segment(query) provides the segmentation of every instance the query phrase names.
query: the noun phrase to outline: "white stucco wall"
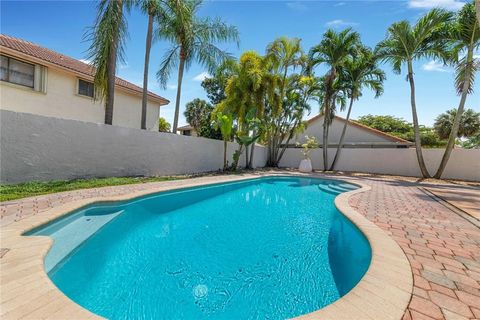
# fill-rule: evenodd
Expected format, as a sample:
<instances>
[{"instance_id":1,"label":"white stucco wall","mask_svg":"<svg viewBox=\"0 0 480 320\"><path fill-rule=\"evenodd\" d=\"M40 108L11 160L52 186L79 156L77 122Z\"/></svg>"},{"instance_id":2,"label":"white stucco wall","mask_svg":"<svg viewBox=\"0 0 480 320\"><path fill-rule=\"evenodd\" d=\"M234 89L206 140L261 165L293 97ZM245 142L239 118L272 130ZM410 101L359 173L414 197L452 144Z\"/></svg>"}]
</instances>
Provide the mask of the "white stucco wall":
<instances>
[{"instance_id":1,"label":"white stucco wall","mask_svg":"<svg viewBox=\"0 0 480 320\"><path fill-rule=\"evenodd\" d=\"M342 152L335 170L346 171L399 175L421 177L421 173L418 164L414 148L404 149L394 149L390 148L374 149L357 149L345 148ZM480 149L464 150L466 149L454 149L443 175L443 178L458 179L473 181L480 181ZM428 171L433 175L436 171L443 155L444 149L424 149L423 152ZM298 167L299 163L303 157L299 148L289 148L286 151L280 163L280 167ZM314 169L323 170L323 157L321 148L312 150L310 156ZM329 148L329 165L332 161L335 154L335 148Z\"/></svg>"},{"instance_id":2,"label":"white stucco wall","mask_svg":"<svg viewBox=\"0 0 480 320\"><path fill-rule=\"evenodd\" d=\"M353 125L349 125L347 128L345 138L345 144L354 143L371 143L376 144L380 143L395 144L392 140L378 134L376 134L366 129L363 129ZM295 144L296 142L303 143L306 135L316 137L319 144L322 144L323 130L323 117L319 117L319 118L309 123L305 131L297 136L296 138L291 140L290 144ZM344 122L335 118L332 123L329 129L329 145L335 145L339 143L344 124Z\"/></svg>"},{"instance_id":3,"label":"white stucco wall","mask_svg":"<svg viewBox=\"0 0 480 320\"><path fill-rule=\"evenodd\" d=\"M51 180L93 177L146 175L144 176L183 174L218 170L223 167L223 141L136 129L77 121L0 110L0 183L16 183L35 180ZM256 147L254 166L259 167L265 166L266 154L263 147ZM236 143L228 143L228 159L231 164L232 155L238 146ZM240 161L244 164L244 156Z\"/></svg>"},{"instance_id":4,"label":"white stucco wall","mask_svg":"<svg viewBox=\"0 0 480 320\"><path fill-rule=\"evenodd\" d=\"M0 183L15 183L36 180L51 180L93 177L145 175L169 175L219 170L223 165L223 145L222 141L135 129L47 117L1 110L0 115ZM414 149L384 149L344 149L337 166L337 170L411 176L421 176ZM454 149L443 177L448 178L480 181L480 150ZM424 156L429 170L433 175L439 164L443 151L439 149L424 149ZM297 167L303 156L298 148L289 148L280 163L281 167ZM254 167L263 167L266 162L266 149L258 145L255 150ZM315 169L323 169L322 149L314 149L310 155ZM228 159L231 164L233 151L239 147L234 143L228 143ZM329 162L333 160L335 149L329 148ZM244 164L244 154L240 163Z\"/></svg>"},{"instance_id":5,"label":"white stucco wall","mask_svg":"<svg viewBox=\"0 0 480 320\"><path fill-rule=\"evenodd\" d=\"M54 68L47 68L47 86L46 93L35 91L29 88L11 84L4 82L0 82L0 109L66 119L78 120L96 123L104 123L105 110L104 105L100 100L95 102L89 97L82 96L77 94L77 87L78 77L70 73ZM117 88L115 91L114 103L113 124L131 128L140 128L141 118L141 97L128 93ZM149 101L147 107L147 129L158 131L159 104Z\"/></svg>"}]
</instances>

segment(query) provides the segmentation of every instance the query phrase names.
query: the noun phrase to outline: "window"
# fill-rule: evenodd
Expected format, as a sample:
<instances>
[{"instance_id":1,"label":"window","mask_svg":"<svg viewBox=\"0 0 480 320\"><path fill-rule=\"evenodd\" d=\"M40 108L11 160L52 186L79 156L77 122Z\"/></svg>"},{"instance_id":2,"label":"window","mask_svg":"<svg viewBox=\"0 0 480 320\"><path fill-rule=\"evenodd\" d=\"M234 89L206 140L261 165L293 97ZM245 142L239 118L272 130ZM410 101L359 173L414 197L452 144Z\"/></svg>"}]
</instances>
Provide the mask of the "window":
<instances>
[{"instance_id":1,"label":"window","mask_svg":"<svg viewBox=\"0 0 480 320\"><path fill-rule=\"evenodd\" d=\"M35 65L23 62L7 56L1 55L0 74L0 80L32 88L34 88L35 78Z\"/></svg>"},{"instance_id":2,"label":"window","mask_svg":"<svg viewBox=\"0 0 480 320\"><path fill-rule=\"evenodd\" d=\"M191 130L184 130L183 133L183 135L187 136L191 136Z\"/></svg>"},{"instance_id":3,"label":"window","mask_svg":"<svg viewBox=\"0 0 480 320\"><path fill-rule=\"evenodd\" d=\"M78 94L94 98L94 84L91 82L86 81L81 79L79 79L78 86Z\"/></svg>"}]
</instances>

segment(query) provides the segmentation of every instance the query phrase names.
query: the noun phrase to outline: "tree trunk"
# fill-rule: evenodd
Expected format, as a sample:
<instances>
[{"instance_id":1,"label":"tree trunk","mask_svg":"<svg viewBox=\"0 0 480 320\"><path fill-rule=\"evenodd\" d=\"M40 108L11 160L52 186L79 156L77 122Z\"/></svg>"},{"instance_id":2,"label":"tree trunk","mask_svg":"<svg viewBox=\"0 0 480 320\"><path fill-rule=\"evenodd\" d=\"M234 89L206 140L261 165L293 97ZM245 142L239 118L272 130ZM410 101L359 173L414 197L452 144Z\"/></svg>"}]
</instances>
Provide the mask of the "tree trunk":
<instances>
[{"instance_id":1,"label":"tree trunk","mask_svg":"<svg viewBox=\"0 0 480 320\"><path fill-rule=\"evenodd\" d=\"M249 158L249 154L248 145L245 145L245 168L248 169Z\"/></svg>"},{"instance_id":2,"label":"tree trunk","mask_svg":"<svg viewBox=\"0 0 480 320\"><path fill-rule=\"evenodd\" d=\"M255 143L252 143L250 154L248 166L249 169L253 169L253 160L255 147Z\"/></svg>"},{"instance_id":3,"label":"tree trunk","mask_svg":"<svg viewBox=\"0 0 480 320\"><path fill-rule=\"evenodd\" d=\"M148 75L150 55L151 48L152 42L153 20L153 15L154 14L150 13L148 19L148 24L146 40L146 48L145 57L144 70L143 89L142 104L141 125L141 129L146 129L147 108L148 94Z\"/></svg>"},{"instance_id":4,"label":"tree trunk","mask_svg":"<svg viewBox=\"0 0 480 320\"><path fill-rule=\"evenodd\" d=\"M237 170L238 164L243 148L242 144L241 146L240 144L239 147L237 150L238 153L238 157L233 159L232 168L233 170Z\"/></svg>"},{"instance_id":5,"label":"tree trunk","mask_svg":"<svg viewBox=\"0 0 480 320\"><path fill-rule=\"evenodd\" d=\"M410 60L408 63L408 78L410 86L411 92L411 103L414 132L415 142L416 154L420 169L423 177L428 179L430 176L427 169L425 164L421 147L421 142L420 137L418 120L416 107L415 94L415 88L413 74L413 70L412 63Z\"/></svg>"},{"instance_id":6,"label":"tree trunk","mask_svg":"<svg viewBox=\"0 0 480 320\"><path fill-rule=\"evenodd\" d=\"M119 37L118 31L117 29L113 39L112 45L110 49L108 57L107 76L108 77L107 84L107 92L105 102L105 124L112 125L113 123L114 96L115 84L116 67L117 57L117 53ZM123 13L123 0L120 0L116 2L117 4L117 9L120 17Z\"/></svg>"},{"instance_id":7,"label":"tree trunk","mask_svg":"<svg viewBox=\"0 0 480 320\"><path fill-rule=\"evenodd\" d=\"M250 154L248 165L249 170L250 169L253 169L253 161L255 146L255 140L252 144ZM253 136L254 138L256 134L256 130L253 130Z\"/></svg>"},{"instance_id":8,"label":"tree trunk","mask_svg":"<svg viewBox=\"0 0 480 320\"><path fill-rule=\"evenodd\" d=\"M183 77L185 61L185 55L183 47L180 50L180 61L178 73L177 91L176 100L174 119L172 131L175 134L177 134L179 112L181 93L181 89Z\"/></svg>"},{"instance_id":9,"label":"tree trunk","mask_svg":"<svg viewBox=\"0 0 480 320\"><path fill-rule=\"evenodd\" d=\"M323 156L324 170L325 172L328 168L328 125L327 116L328 115L324 114L323 133L322 146L323 150Z\"/></svg>"},{"instance_id":10,"label":"tree trunk","mask_svg":"<svg viewBox=\"0 0 480 320\"><path fill-rule=\"evenodd\" d=\"M326 88L324 113L323 134L322 148L323 154L324 171L328 171L328 137L330 121L329 116L330 118L330 104L332 103L333 93L333 89L334 81L336 77L336 69L332 68L329 72L329 74L326 79Z\"/></svg>"},{"instance_id":11,"label":"tree trunk","mask_svg":"<svg viewBox=\"0 0 480 320\"><path fill-rule=\"evenodd\" d=\"M275 167L278 167L281 160L282 159L285 152L288 147L290 141L293 136L292 131L289 135L289 136L281 150L278 156L276 157L275 162ZM293 126L296 127L296 124Z\"/></svg>"},{"instance_id":12,"label":"tree trunk","mask_svg":"<svg viewBox=\"0 0 480 320\"><path fill-rule=\"evenodd\" d=\"M330 170L331 171L335 169L336 162L337 162L340 156L341 150L342 150L345 136L352 108L354 99L353 100L353 96L350 100L350 103L349 108L347 114L346 120L344 125L339 143L337 147L336 153L333 161L331 165Z\"/></svg>"},{"instance_id":13,"label":"tree trunk","mask_svg":"<svg viewBox=\"0 0 480 320\"><path fill-rule=\"evenodd\" d=\"M267 159L267 166L269 167L273 166L273 155L272 148L273 146L272 137L269 137L268 139L267 146L267 150L268 154Z\"/></svg>"},{"instance_id":14,"label":"tree trunk","mask_svg":"<svg viewBox=\"0 0 480 320\"><path fill-rule=\"evenodd\" d=\"M224 155L223 160L224 164L223 169L225 172L227 169L227 149L228 143L227 145L227 140L224 140Z\"/></svg>"},{"instance_id":15,"label":"tree trunk","mask_svg":"<svg viewBox=\"0 0 480 320\"><path fill-rule=\"evenodd\" d=\"M473 47L469 47L467 55L467 63L464 81L461 95L461 99L456 114L452 128L446 148L440 164L434 178L440 179L447 164L452 151L454 147L455 143L457 137L461 119L464 111L464 108L468 93L468 89L470 86L470 75L472 71L473 61Z\"/></svg>"},{"instance_id":16,"label":"tree trunk","mask_svg":"<svg viewBox=\"0 0 480 320\"><path fill-rule=\"evenodd\" d=\"M480 0L476 0L475 2L476 10L477 23L480 24Z\"/></svg>"}]
</instances>

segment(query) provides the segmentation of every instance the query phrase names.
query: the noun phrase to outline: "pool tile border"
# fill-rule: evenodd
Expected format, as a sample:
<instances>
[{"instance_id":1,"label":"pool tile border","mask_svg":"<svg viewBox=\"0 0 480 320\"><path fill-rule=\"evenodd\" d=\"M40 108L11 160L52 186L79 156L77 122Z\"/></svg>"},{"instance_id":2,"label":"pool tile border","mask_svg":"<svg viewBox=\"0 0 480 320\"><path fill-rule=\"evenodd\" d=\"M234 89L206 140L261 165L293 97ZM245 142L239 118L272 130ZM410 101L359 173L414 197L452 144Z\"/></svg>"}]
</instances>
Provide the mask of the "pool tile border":
<instances>
[{"instance_id":1,"label":"pool tile border","mask_svg":"<svg viewBox=\"0 0 480 320\"><path fill-rule=\"evenodd\" d=\"M401 247L380 228L352 208L348 203L349 198L358 193L370 190L370 186L363 184L359 180L346 177L328 177L318 174L302 174L291 172L275 172L238 175L212 176L165 182L159 186L118 196L96 197L73 201L1 227L1 247L9 248L9 252L1 260L1 268L0 283L2 287L0 306L0 318L5 319L29 318L34 319L102 319L96 315L76 304L55 287L44 270L43 260L53 242L49 237L44 236L26 237L21 235L34 228L49 222L72 211L96 202L106 202L123 201L158 192L198 186L272 176L301 176L345 181L360 186L358 189L338 195L335 200L336 207L362 231L369 241L372 249L372 258L370 267L360 282L346 295L332 304L311 313L297 317L302 320L319 319L388 319L397 320L402 319L411 298L413 289L413 278L410 264Z\"/></svg>"}]
</instances>

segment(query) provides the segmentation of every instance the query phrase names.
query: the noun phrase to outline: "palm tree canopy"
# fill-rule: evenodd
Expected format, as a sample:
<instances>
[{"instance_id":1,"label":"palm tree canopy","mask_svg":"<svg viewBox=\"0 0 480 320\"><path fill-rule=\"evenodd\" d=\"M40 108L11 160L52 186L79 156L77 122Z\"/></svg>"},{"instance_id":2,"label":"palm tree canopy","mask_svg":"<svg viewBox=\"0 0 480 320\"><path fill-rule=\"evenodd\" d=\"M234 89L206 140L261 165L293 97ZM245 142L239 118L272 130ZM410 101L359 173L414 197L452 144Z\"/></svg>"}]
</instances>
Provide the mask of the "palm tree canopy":
<instances>
[{"instance_id":1,"label":"palm tree canopy","mask_svg":"<svg viewBox=\"0 0 480 320\"><path fill-rule=\"evenodd\" d=\"M362 95L362 89L365 87L371 90L375 93L375 99L384 93L383 83L386 78L385 73L378 67L378 58L369 47L361 47L355 55L346 60L341 70L341 81L345 85L348 97L357 101Z\"/></svg>"},{"instance_id":2,"label":"palm tree canopy","mask_svg":"<svg viewBox=\"0 0 480 320\"><path fill-rule=\"evenodd\" d=\"M307 60L301 47L301 40L298 38L293 38L281 37L276 39L267 46L265 60L268 71L271 75L270 80L272 80L270 88L271 92L269 97L274 97L274 103L270 105L272 113L272 116L278 116L282 110L285 103L287 91L288 88L294 86L294 83L298 78L294 72L297 67L302 67L303 70Z\"/></svg>"},{"instance_id":3,"label":"palm tree canopy","mask_svg":"<svg viewBox=\"0 0 480 320\"><path fill-rule=\"evenodd\" d=\"M341 32L337 32L333 29L329 29L324 33L322 41L317 45L310 49L309 56L312 67L322 63L326 64L332 68L337 68L341 66L349 56L353 55L360 40L360 35L349 27Z\"/></svg>"},{"instance_id":4,"label":"palm tree canopy","mask_svg":"<svg viewBox=\"0 0 480 320\"><path fill-rule=\"evenodd\" d=\"M441 33L437 32L451 19L452 14L446 11L439 9L433 9L419 19L415 25L411 26L409 22L405 20L392 24L387 31L387 38L379 43L376 48L378 56L383 60L392 64L394 72L400 73L402 64L408 62L422 58L427 58L442 59L444 62L448 60L447 42L442 39Z\"/></svg>"},{"instance_id":5,"label":"palm tree canopy","mask_svg":"<svg viewBox=\"0 0 480 320\"><path fill-rule=\"evenodd\" d=\"M243 123L252 110L256 110L255 114L259 117L262 115L265 108L266 99L270 99L274 103L272 100L276 94L269 89L275 87L272 83L279 80L273 75L268 73L266 59L254 51L248 51L242 54L238 62L228 60L223 66L225 71L229 76L225 90L226 98L221 103L217 105L217 110L234 114L239 121L239 126Z\"/></svg>"},{"instance_id":6,"label":"palm tree canopy","mask_svg":"<svg viewBox=\"0 0 480 320\"><path fill-rule=\"evenodd\" d=\"M218 18L212 19L208 18L198 17L197 13L201 5L201 1L195 0L188 0L184 1L174 0L168 0L166 14L161 16L158 22L158 27L155 33L157 39L166 40L170 42L171 46L166 52L162 60L160 68L157 73L157 77L161 85L165 88L172 70L177 67L180 58L185 59L185 65L187 69L195 61L206 68L209 72L213 73L216 67L225 59L231 55L218 47L214 44L224 42L235 41L238 46L239 38L239 34L236 27L228 25Z\"/></svg>"},{"instance_id":7,"label":"palm tree canopy","mask_svg":"<svg viewBox=\"0 0 480 320\"><path fill-rule=\"evenodd\" d=\"M307 67L307 72L311 72L314 67L320 64L325 64L331 69L322 79L323 83L318 95L318 99L321 107L320 112L327 114L326 123L330 124L336 111L338 105L340 105L340 109L344 110L346 106L345 93L345 88L344 84L340 79L339 75L343 66L348 59L354 56L359 48L360 40L360 34L349 28L339 32L329 28L324 34L322 41L316 46L312 47L309 52L309 64Z\"/></svg>"},{"instance_id":8,"label":"palm tree canopy","mask_svg":"<svg viewBox=\"0 0 480 320\"><path fill-rule=\"evenodd\" d=\"M463 84L465 79L466 69L468 65L468 59L472 59L472 69L470 73L470 85L468 90L468 94L473 92L475 76L476 71L480 68L480 59L474 57L473 52L477 51L480 47L480 28L479 23L476 18L475 5L472 0L472 2L465 4L459 12L455 15L455 20L448 24L443 36L447 37L451 49L450 54L450 59L456 67L455 85L458 93L460 94L463 89ZM469 51L471 52L471 56L469 56Z\"/></svg>"},{"instance_id":9,"label":"palm tree canopy","mask_svg":"<svg viewBox=\"0 0 480 320\"><path fill-rule=\"evenodd\" d=\"M95 87L95 98L105 98L108 92L107 86L108 82L108 63L109 55L112 49L112 44L114 44L116 39L118 40L117 49L117 61L124 62L124 51L126 38L128 37L127 26L127 21L125 17L124 10L129 11L134 3L133 0L114 1L106 0L100 0L97 5L97 13L94 26L90 28L84 36L85 40L91 42L88 52L88 59L91 60L91 64L95 69L95 75L94 79Z\"/></svg>"},{"instance_id":10,"label":"palm tree canopy","mask_svg":"<svg viewBox=\"0 0 480 320\"><path fill-rule=\"evenodd\" d=\"M466 109L462 115L460 120L460 124L458 132L458 137L471 137L479 133L480 133L480 114L471 109ZM449 137L454 121L457 111L456 109L451 109L439 115L436 119L434 124L434 128L437 133L441 139L446 139Z\"/></svg>"},{"instance_id":11,"label":"palm tree canopy","mask_svg":"<svg viewBox=\"0 0 480 320\"><path fill-rule=\"evenodd\" d=\"M274 69L279 69L280 72L287 72L290 67L294 69L298 66L302 65L305 60L303 56L303 51L301 47L301 40L298 38L294 38L280 37L275 40L267 46L267 50L266 58L270 60Z\"/></svg>"},{"instance_id":12,"label":"palm tree canopy","mask_svg":"<svg viewBox=\"0 0 480 320\"><path fill-rule=\"evenodd\" d=\"M162 10L162 4L165 2L161 0L137 0L137 6L139 6L140 10L147 15L158 15L160 14L160 10Z\"/></svg>"}]
</instances>

